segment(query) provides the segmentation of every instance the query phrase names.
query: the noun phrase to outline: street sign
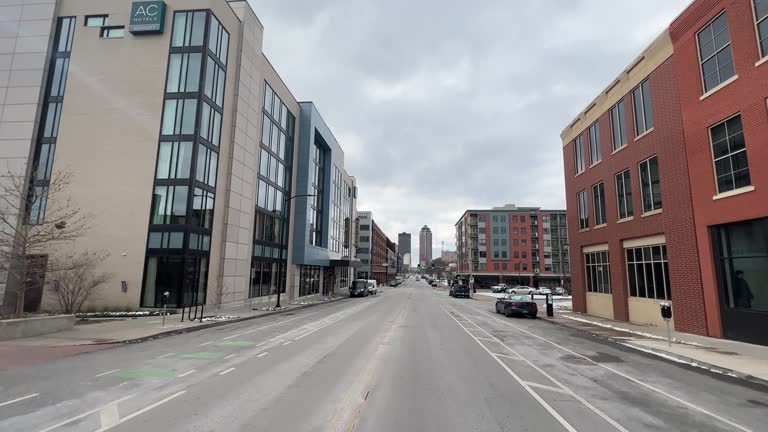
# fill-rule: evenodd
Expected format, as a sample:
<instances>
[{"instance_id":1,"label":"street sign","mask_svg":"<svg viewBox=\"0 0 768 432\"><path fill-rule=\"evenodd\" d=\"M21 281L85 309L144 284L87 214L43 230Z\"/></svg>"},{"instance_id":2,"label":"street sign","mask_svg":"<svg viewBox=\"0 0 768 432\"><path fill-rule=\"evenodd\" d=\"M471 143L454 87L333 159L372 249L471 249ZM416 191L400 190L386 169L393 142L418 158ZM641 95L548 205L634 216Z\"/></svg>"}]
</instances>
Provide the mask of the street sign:
<instances>
[{"instance_id":1,"label":"street sign","mask_svg":"<svg viewBox=\"0 0 768 432\"><path fill-rule=\"evenodd\" d=\"M538 267L534 267L534 274L539 274L539 269Z\"/></svg>"},{"instance_id":2,"label":"street sign","mask_svg":"<svg viewBox=\"0 0 768 432\"><path fill-rule=\"evenodd\" d=\"M470 276L470 283L474 283L474 277L472 276Z\"/></svg>"}]
</instances>

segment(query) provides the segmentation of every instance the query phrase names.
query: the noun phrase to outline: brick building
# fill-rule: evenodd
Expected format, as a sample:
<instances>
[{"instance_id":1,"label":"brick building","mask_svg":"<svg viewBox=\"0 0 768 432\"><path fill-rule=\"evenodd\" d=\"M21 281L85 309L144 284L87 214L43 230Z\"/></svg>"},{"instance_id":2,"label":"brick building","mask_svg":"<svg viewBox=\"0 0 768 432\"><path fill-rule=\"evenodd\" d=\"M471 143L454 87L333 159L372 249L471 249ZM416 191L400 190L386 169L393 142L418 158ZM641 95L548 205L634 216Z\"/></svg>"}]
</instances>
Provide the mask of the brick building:
<instances>
[{"instance_id":1,"label":"brick building","mask_svg":"<svg viewBox=\"0 0 768 432\"><path fill-rule=\"evenodd\" d=\"M768 36L767 1L696 1L692 4L562 132L575 310L620 320L661 325L658 303L672 300L675 330L767 344L768 306L768 194L768 170L768 149L758 141L768 135L768 69L762 65L768 50L759 45ZM758 23L766 28L761 36Z\"/></svg>"},{"instance_id":2,"label":"brick building","mask_svg":"<svg viewBox=\"0 0 768 432\"><path fill-rule=\"evenodd\" d=\"M568 283L570 269L568 251L567 225L565 211L559 210L542 210L536 207L518 207L511 205L484 210L466 210L455 225L457 250L457 273L468 273L473 275L475 282L483 286L501 282L534 286L561 286Z\"/></svg>"},{"instance_id":3,"label":"brick building","mask_svg":"<svg viewBox=\"0 0 768 432\"><path fill-rule=\"evenodd\" d=\"M387 268L388 267L389 253L388 243L391 243L388 238L374 220L371 220L371 270L373 278L380 284L386 283L388 279Z\"/></svg>"}]
</instances>

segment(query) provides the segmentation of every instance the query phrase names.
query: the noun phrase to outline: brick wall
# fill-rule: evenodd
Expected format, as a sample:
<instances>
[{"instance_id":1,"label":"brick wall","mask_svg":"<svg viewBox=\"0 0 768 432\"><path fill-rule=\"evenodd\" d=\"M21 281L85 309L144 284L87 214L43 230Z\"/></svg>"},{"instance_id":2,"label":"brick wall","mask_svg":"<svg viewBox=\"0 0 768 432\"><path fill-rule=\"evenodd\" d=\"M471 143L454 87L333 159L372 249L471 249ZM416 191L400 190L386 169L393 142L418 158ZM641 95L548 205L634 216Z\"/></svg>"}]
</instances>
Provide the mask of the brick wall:
<instances>
[{"instance_id":1,"label":"brick wall","mask_svg":"<svg viewBox=\"0 0 768 432\"><path fill-rule=\"evenodd\" d=\"M574 310L586 313L586 291L582 247L607 243L609 247L610 272L614 317L620 320L629 320L628 297L623 240L661 234L666 236L673 299L685 299L675 303L677 330L703 334L706 330L706 318L703 313L702 289L697 267L698 255L693 227L693 219L685 149L682 137L682 125L673 58L668 58L650 74L652 104L655 122L653 131L635 140L633 104L631 94L624 96L628 145L612 155L610 113L606 112L599 117L602 160L578 176L575 172L573 142L563 148L565 173L567 212ZM661 213L643 218L638 163L654 155L658 157L663 204ZM615 175L626 169L630 170L634 215L632 220L617 224L618 214L615 181ZM594 207L591 187L604 181L607 226L595 230ZM579 232L577 192L587 190L589 210L589 231ZM589 159L589 139L586 130L582 133L586 161Z\"/></svg>"},{"instance_id":2,"label":"brick wall","mask_svg":"<svg viewBox=\"0 0 768 432\"><path fill-rule=\"evenodd\" d=\"M722 336L717 285L714 270L714 259L708 230L713 225L768 216L768 147L765 142L768 131L768 116L765 99L768 95L768 63L755 66L760 59L751 0L733 1L701 0L693 3L670 27L675 54L675 69L678 80L689 172L695 216L696 234L701 257L699 272L702 276L706 312L709 319L707 330L710 335ZM718 200L712 198L717 194L708 128L737 113L741 113L751 180L754 191ZM723 10L727 15L737 80L701 100L703 91L696 38L696 33Z\"/></svg>"}]
</instances>

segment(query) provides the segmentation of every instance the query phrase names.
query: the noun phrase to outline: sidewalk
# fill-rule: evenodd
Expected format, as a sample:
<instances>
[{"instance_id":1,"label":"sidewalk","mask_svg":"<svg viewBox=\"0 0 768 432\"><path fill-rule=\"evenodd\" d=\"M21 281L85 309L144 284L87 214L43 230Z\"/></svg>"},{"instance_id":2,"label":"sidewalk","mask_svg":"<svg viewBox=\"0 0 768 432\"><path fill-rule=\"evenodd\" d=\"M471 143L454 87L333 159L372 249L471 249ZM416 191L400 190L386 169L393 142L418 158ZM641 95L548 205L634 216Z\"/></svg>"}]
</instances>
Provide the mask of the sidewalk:
<instances>
[{"instance_id":1,"label":"sidewalk","mask_svg":"<svg viewBox=\"0 0 768 432\"><path fill-rule=\"evenodd\" d=\"M348 297L345 292L337 295L332 299L324 298L302 299L283 303L281 310L267 310L268 303L245 304L232 307L206 307L203 323L199 320L190 322L186 317L181 322L181 314L167 315L164 328L160 316L108 320L91 319L87 321L81 321L71 330L34 337L9 340L0 342L0 370L20 366L40 363L81 353L95 351L112 347L116 344L132 343L200 330L207 328L273 315L326 303L335 302Z\"/></svg>"},{"instance_id":2,"label":"sidewalk","mask_svg":"<svg viewBox=\"0 0 768 432\"><path fill-rule=\"evenodd\" d=\"M546 317L546 306L543 301L538 301L540 310L539 317L549 322L589 333L638 350L662 357L666 359L763 384L768 386L768 346L764 346L673 331L671 332L672 344L668 345L665 328L612 320L574 312L564 305L555 303L554 317Z\"/></svg>"}]
</instances>

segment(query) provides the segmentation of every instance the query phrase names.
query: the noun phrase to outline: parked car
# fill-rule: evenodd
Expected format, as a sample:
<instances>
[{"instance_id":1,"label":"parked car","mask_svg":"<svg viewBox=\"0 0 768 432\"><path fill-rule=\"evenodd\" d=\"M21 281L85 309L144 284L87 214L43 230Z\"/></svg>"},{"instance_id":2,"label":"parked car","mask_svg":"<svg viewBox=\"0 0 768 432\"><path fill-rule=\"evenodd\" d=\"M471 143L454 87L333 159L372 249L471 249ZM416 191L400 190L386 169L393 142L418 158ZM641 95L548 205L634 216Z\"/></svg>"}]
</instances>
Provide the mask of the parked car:
<instances>
[{"instance_id":1,"label":"parked car","mask_svg":"<svg viewBox=\"0 0 768 432\"><path fill-rule=\"evenodd\" d=\"M561 287L553 287L552 290L553 294L558 295L564 295L565 293L564 289Z\"/></svg>"},{"instance_id":2,"label":"parked car","mask_svg":"<svg viewBox=\"0 0 768 432\"><path fill-rule=\"evenodd\" d=\"M546 295L551 294L552 294L552 290L549 288L543 287L541 287L537 289L536 288L534 294Z\"/></svg>"},{"instance_id":3,"label":"parked car","mask_svg":"<svg viewBox=\"0 0 768 432\"><path fill-rule=\"evenodd\" d=\"M368 290L369 294L371 294L376 295L378 292L378 286L376 281L374 280L368 280Z\"/></svg>"},{"instance_id":4,"label":"parked car","mask_svg":"<svg viewBox=\"0 0 768 432\"><path fill-rule=\"evenodd\" d=\"M453 297L464 297L469 298L470 296L470 290L468 286L461 284L457 284L450 288L449 295Z\"/></svg>"},{"instance_id":5,"label":"parked car","mask_svg":"<svg viewBox=\"0 0 768 432\"><path fill-rule=\"evenodd\" d=\"M528 286L517 286L508 289L505 291L509 294L524 294L531 295L536 293L536 289L533 288Z\"/></svg>"},{"instance_id":6,"label":"parked car","mask_svg":"<svg viewBox=\"0 0 768 432\"><path fill-rule=\"evenodd\" d=\"M396 280L393 280L388 283L388 286L393 287L395 287L399 285L401 283Z\"/></svg>"},{"instance_id":7,"label":"parked car","mask_svg":"<svg viewBox=\"0 0 768 432\"><path fill-rule=\"evenodd\" d=\"M491 286L491 289L492 293L505 293L509 287L505 284L497 284L499 285L495 285Z\"/></svg>"},{"instance_id":8,"label":"parked car","mask_svg":"<svg viewBox=\"0 0 768 432\"><path fill-rule=\"evenodd\" d=\"M368 292L369 282L368 280L361 279L357 279L352 281L349 291L351 297L363 297L368 296Z\"/></svg>"},{"instance_id":9,"label":"parked car","mask_svg":"<svg viewBox=\"0 0 768 432\"><path fill-rule=\"evenodd\" d=\"M508 295L497 300L495 307L496 309L496 313L502 313L506 316L509 317L516 315L524 316L526 315L535 319L537 315L538 309L536 302L532 300L529 296L523 295L508 294Z\"/></svg>"}]
</instances>

